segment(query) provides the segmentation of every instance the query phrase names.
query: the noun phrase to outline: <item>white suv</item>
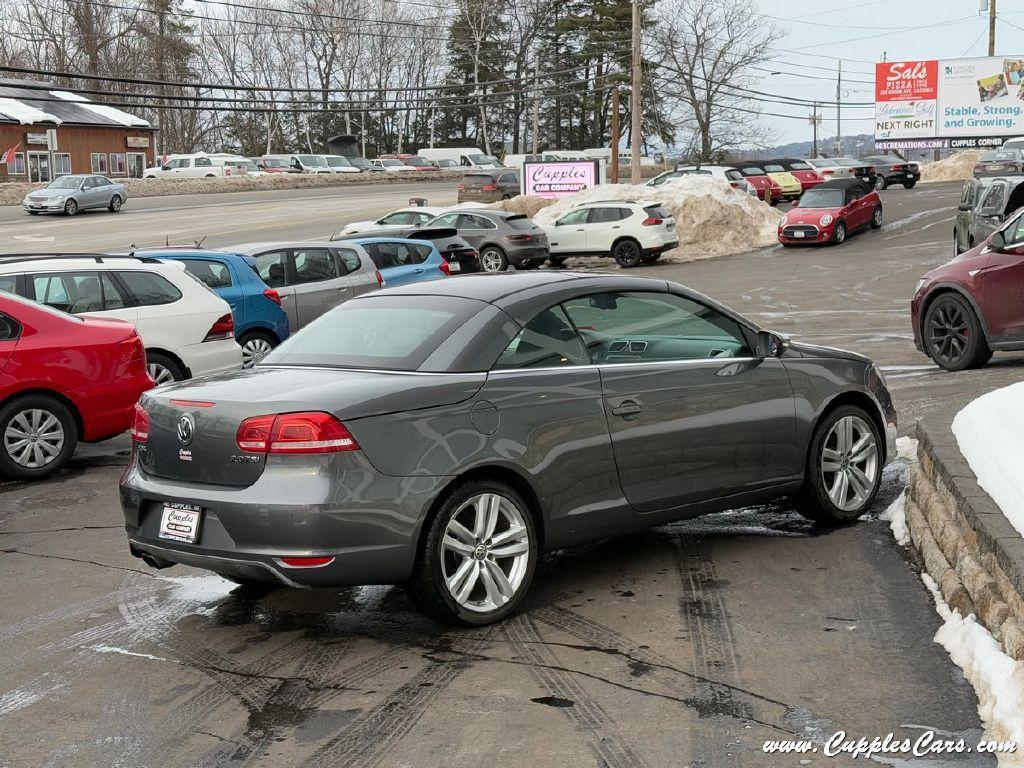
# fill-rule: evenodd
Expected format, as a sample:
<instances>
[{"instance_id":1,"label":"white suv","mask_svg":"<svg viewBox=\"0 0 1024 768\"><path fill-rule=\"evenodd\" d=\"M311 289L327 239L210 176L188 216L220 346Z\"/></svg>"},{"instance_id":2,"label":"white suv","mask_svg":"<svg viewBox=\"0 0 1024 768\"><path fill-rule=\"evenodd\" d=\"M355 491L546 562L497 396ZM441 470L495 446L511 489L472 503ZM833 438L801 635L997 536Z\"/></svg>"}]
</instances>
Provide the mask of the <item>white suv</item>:
<instances>
[{"instance_id":1,"label":"white suv","mask_svg":"<svg viewBox=\"0 0 1024 768\"><path fill-rule=\"evenodd\" d=\"M679 246L673 215L658 202L602 201L581 204L550 225L543 226L548 237L550 250L549 261L556 266L563 264L568 256L612 256L621 267L634 267L644 262L654 262L663 252Z\"/></svg>"},{"instance_id":2,"label":"white suv","mask_svg":"<svg viewBox=\"0 0 1024 768\"><path fill-rule=\"evenodd\" d=\"M158 385L174 380L242 369L242 352L234 338L231 309L226 302L186 272L183 263L127 256L83 256L55 254L48 255L0 257L0 290L19 295L69 313L102 318L118 318L133 324L144 342L150 375Z\"/></svg>"}]
</instances>

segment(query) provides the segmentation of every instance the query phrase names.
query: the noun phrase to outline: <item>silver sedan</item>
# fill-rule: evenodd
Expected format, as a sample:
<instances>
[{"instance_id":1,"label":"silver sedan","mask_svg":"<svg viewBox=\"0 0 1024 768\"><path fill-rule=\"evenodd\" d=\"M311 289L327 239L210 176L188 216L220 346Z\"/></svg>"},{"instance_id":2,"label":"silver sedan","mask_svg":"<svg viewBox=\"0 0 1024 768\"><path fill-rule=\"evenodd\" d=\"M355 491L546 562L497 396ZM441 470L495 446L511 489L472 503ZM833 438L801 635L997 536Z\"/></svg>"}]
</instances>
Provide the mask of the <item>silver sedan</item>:
<instances>
[{"instance_id":1,"label":"silver sedan","mask_svg":"<svg viewBox=\"0 0 1024 768\"><path fill-rule=\"evenodd\" d=\"M43 188L29 193L24 199L22 205L23 209L32 215L45 212L72 215L84 210L104 208L114 213L119 211L127 199L127 193L124 185L101 175L93 174L72 174L59 177Z\"/></svg>"}]
</instances>

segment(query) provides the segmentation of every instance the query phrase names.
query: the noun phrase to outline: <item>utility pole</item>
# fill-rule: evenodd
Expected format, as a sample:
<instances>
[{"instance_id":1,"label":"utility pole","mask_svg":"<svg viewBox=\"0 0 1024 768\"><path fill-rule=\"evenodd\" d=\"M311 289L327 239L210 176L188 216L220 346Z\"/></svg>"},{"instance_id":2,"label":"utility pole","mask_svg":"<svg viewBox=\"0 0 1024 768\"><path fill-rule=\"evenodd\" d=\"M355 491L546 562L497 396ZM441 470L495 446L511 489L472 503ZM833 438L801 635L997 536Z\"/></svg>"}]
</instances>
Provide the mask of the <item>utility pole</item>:
<instances>
[{"instance_id":1,"label":"utility pole","mask_svg":"<svg viewBox=\"0 0 1024 768\"><path fill-rule=\"evenodd\" d=\"M989 0L989 31L988 54L989 57L995 57L996 16L996 0Z\"/></svg>"},{"instance_id":2,"label":"utility pole","mask_svg":"<svg viewBox=\"0 0 1024 768\"><path fill-rule=\"evenodd\" d=\"M836 109L836 156L842 156L843 152L842 147L841 118L842 75L841 64L841 59L837 63Z\"/></svg>"},{"instance_id":3,"label":"utility pole","mask_svg":"<svg viewBox=\"0 0 1024 768\"><path fill-rule=\"evenodd\" d=\"M632 78L630 142L631 146L631 184L636 185L641 184L640 152L641 140L642 98L641 22L640 0L632 0ZM618 154L618 146L611 146L611 152Z\"/></svg>"},{"instance_id":4,"label":"utility pole","mask_svg":"<svg viewBox=\"0 0 1024 768\"><path fill-rule=\"evenodd\" d=\"M539 93L538 89L539 75L539 51L535 57L534 74L534 81L532 131L532 154L535 159L538 154L539 142L539 138L538 134L539 128Z\"/></svg>"},{"instance_id":5,"label":"utility pole","mask_svg":"<svg viewBox=\"0 0 1024 768\"><path fill-rule=\"evenodd\" d=\"M821 117L818 112L818 106L817 102L814 102L812 115L809 120L812 125L813 144L812 145L812 158L818 158L818 127L821 121Z\"/></svg>"},{"instance_id":6,"label":"utility pole","mask_svg":"<svg viewBox=\"0 0 1024 768\"><path fill-rule=\"evenodd\" d=\"M619 90L617 85L612 87L611 100L611 128L610 145L611 149L610 162L610 174L609 179L610 183L617 184L619 181L619 162L618 147L620 139L619 116Z\"/></svg>"}]
</instances>

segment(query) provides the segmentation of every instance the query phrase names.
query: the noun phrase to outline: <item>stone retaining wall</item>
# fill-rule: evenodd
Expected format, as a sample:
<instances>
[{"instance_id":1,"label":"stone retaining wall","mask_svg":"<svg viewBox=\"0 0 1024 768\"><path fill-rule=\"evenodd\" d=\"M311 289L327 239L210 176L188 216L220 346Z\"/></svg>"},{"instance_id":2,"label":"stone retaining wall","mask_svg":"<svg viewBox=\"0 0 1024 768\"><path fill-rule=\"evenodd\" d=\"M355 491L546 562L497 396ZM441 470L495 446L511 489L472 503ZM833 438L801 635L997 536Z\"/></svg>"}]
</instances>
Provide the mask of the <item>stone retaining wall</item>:
<instances>
[{"instance_id":1,"label":"stone retaining wall","mask_svg":"<svg viewBox=\"0 0 1024 768\"><path fill-rule=\"evenodd\" d=\"M936 581L947 603L964 616L973 613L1001 645L1005 653L1018 661L1024 657L1024 540L978 483L968 464L961 454L948 424L940 420L917 425L918 463L910 477L906 503L906 519L912 542L926 570Z\"/></svg>"}]
</instances>

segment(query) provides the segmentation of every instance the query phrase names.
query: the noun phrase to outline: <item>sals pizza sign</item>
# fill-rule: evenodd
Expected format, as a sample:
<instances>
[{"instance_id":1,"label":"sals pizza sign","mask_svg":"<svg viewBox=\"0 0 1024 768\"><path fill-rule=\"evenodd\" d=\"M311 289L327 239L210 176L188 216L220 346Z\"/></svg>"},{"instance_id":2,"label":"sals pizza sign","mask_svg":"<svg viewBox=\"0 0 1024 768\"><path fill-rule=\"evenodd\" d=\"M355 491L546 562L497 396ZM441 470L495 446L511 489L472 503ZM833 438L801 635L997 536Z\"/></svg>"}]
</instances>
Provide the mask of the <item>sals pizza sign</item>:
<instances>
[{"instance_id":1,"label":"sals pizza sign","mask_svg":"<svg viewBox=\"0 0 1024 768\"><path fill-rule=\"evenodd\" d=\"M876 87L875 102L906 100L934 100L937 94L938 74L938 62L934 60L924 61L888 62L876 64Z\"/></svg>"}]
</instances>

